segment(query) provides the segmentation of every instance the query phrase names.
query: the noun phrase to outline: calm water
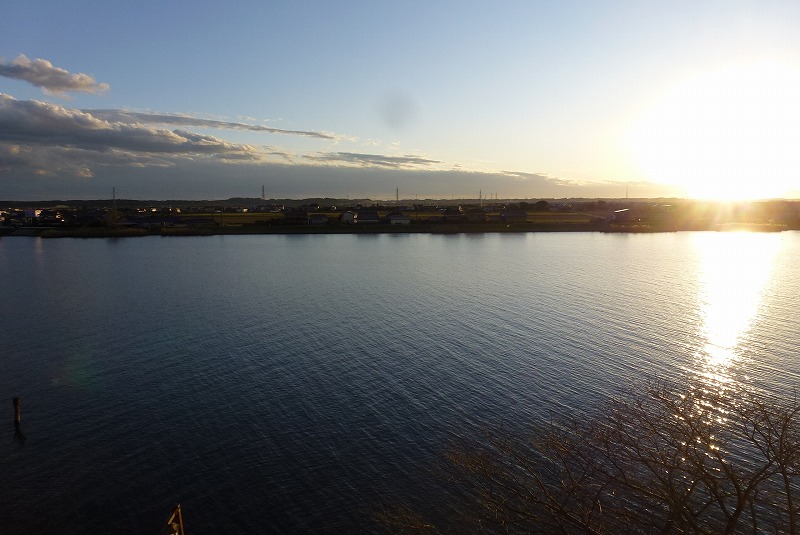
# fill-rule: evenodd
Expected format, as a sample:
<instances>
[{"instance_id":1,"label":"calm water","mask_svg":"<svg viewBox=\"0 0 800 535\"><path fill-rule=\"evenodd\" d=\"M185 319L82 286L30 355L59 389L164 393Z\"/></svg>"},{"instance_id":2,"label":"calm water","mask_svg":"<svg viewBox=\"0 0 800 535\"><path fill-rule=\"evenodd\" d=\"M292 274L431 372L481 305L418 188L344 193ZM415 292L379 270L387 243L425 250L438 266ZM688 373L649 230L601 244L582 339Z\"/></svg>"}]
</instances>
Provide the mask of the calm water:
<instances>
[{"instance_id":1,"label":"calm water","mask_svg":"<svg viewBox=\"0 0 800 535\"><path fill-rule=\"evenodd\" d=\"M514 429L555 412L591 410L598 400L649 375L677 380L696 375L710 382L745 383L785 394L800 386L800 284L796 275L800 249L800 233L685 233L642 235L581 234L248 236L71 240L0 238L0 302L4 311L0 336L0 399L9 400L5 436L0 441L0 533L159 533L175 502L182 502L188 533L373 532L372 513L382 505L407 500L434 503L448 499L428 472L450 442L488 425ZM22 396L24 447L14 441L10 397Z\"/></svg>"}]
</instances>

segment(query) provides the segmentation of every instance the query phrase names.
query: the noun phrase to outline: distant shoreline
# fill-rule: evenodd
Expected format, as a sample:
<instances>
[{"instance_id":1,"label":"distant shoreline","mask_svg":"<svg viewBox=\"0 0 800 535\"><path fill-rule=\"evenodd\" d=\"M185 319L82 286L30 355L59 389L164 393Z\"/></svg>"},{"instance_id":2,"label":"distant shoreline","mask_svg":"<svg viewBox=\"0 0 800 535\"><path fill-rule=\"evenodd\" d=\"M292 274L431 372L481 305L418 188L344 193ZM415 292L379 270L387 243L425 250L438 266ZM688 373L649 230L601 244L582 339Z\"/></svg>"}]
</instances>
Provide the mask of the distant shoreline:
<instances>
[{"instance_id":1,"label":"distant shoreline","mask_svg":"<svg viewBox=\"0 0 800 535\"><path fill-rule=\"evenodd\" d=\"M756 223L700 224L679 227L637 223L523 223L513 224L493 223L489 224L449 223L418 223L411 225L399 225L381 224L361 225L293 226L283 225L261 226L257 225L239 226L179 227L164 227L155 229L94 227L72 228L42 227L24 227L3 231L0 236L56 238L112 238L158 236L272 235L389 234L453 234L587 232L639 234L690 231L728 231L777 232L800 229L781 224Z\"/></svg>"}]
</instances>

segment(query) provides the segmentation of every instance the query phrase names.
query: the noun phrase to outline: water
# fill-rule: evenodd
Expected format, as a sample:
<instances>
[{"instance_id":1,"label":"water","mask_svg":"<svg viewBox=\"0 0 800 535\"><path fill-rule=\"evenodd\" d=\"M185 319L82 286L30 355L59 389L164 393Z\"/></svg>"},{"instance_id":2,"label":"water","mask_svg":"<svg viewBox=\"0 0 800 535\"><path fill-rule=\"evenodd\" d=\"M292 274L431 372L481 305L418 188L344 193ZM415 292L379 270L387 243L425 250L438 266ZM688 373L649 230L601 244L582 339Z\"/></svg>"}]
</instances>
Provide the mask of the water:
<instances>
[{"instance_id":1,"label":"water","mask_svg":"<svg viewBox=\"0 0 800 535\"><path fill-rule=\"evenodd\" d=\"M71 240L0 238L0 301L4 310L0 342L0 397L22 396L24 446L15 443L9 402L7 435L0 440L0 530L4 533L159 533L174 504L181 501L190 533L369 532L378 529L372 515L384 505L406 501L435 504L448 498L430 473L448 445L485 427L524 428L527 423L556 413L590 411L604 398L649 376L679 380L695 376L714 384L745 384L785 394L800 386L800 287L793 268L800 253L800 232L767 234L681 233L647 235L566 234L247 236Z\"/></svg>"}]
</instances>

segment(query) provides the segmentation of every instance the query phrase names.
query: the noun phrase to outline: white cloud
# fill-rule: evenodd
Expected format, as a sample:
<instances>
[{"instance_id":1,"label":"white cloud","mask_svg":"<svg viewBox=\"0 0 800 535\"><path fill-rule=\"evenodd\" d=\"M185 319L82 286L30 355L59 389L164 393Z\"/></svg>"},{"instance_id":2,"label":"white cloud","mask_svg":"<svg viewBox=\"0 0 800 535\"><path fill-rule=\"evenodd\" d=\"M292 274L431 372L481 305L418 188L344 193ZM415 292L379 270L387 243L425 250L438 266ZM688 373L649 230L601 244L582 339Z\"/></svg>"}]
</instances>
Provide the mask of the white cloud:
<instances>
[{"instance_id":1,"label":"white cloud","mask_svg":"<svg viewBox=\"0 0 800 535\"><path fill-rule=\"evenodd\" d=\"M42 59L29 60L25 55L21 54L13 61L0 63L0 76L23 80L43 89L47 93L55 95L63 95L67 92L101 93L109 90L109 85L105 83L99 83L92 77L84 73L73 74L62 68L55 67L50 61Z\"/></svg>"}]
</instances>

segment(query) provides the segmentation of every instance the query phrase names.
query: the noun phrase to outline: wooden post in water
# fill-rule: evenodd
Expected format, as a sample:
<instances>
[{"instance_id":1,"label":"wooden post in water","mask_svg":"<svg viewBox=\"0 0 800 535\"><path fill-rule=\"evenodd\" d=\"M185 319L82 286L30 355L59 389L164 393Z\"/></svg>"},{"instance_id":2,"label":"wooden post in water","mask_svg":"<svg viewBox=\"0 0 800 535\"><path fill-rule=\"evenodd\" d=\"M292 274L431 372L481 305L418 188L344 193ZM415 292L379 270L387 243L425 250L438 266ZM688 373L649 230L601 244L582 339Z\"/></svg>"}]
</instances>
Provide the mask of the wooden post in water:
<instances>
[{"instance_id":1,"label":"wooden post in water","mask_svg":"<svg viewBox=\"0 0 800 535\"><path fill-rule=\"evenodd\" d=\"M19 427L21 424L21 416L20 397L14 397L12 401L14 409L14 421L15 427Z\"/></svg>"},{"instance_id":2,"label":"wooden post in water","mask_svg":"<svg viewBox=\"0 0 800 535\"><path fill-rule=\"evenodd\" d=\"M21 429L21 411L20 398L15 396L12 400L14 411L14 417L15 435L15 439L21 443L24 443L26 438Z\"/></svg>"}]
</instances>

